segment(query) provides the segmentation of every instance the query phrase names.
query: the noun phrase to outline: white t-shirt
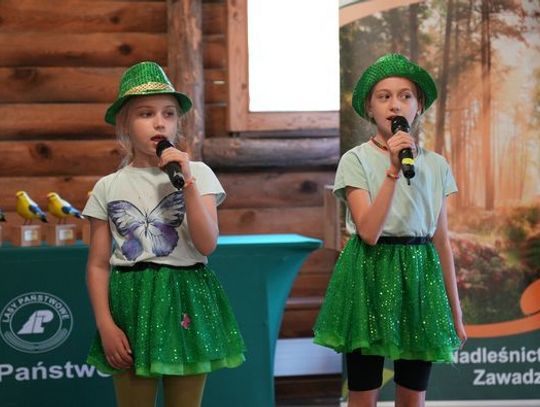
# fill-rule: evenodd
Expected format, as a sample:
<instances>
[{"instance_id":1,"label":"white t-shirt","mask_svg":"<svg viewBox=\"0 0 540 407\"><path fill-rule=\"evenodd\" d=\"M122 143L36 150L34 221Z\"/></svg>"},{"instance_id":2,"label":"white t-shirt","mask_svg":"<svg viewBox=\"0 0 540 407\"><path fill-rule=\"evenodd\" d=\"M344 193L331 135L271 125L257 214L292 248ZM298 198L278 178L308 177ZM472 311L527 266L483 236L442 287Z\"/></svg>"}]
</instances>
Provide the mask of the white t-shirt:
<instances>
[{"instance_id":1,"label":"white t-shirt","mask_svg":"<svg viewBox=\"0 0 540 407\"><path fill-rule=\"evenodd\" d=\"M178 266L186 266L198 263L207 263L207 257L199 253L191 240L185 212L184 194L172 185L166 173L156 167L139 168L127 166L102 178L97 182L83 211L83 215L110 222L109 223L114 245L110 261L111 265L132 265L137 262L145 261ZM203 162L190 162L191 174L196 179L197 187L201 195L215 194L217 206L225 200L225 192L219 181L211 169Z\"/></svg>"},{"instance_id":2,"label":"white t-shirt","mask_svg":"<svg viewBox=\"0 0 540 407\"><path fill-rule=\"evenodd\" d=\"M432 236L435 232L444 197L457 191L457 186L449 166L445 158L438 154L419 147L418 155L415 159L415 177L411 179L411 185L407 185L407 181L403 175L398 179L395 193L381 236ZM337 197L346 202L346 186L363 189L368 191L371 202L375 199L386 176L386 171L390 166L390 157L370 142L366 142L347 151L340 160L336 174L334 185L334 193ZM356 228L350 212L347 207L346 222L347 231L351 234L356 234Z\"/></svg>"}]
</instances>

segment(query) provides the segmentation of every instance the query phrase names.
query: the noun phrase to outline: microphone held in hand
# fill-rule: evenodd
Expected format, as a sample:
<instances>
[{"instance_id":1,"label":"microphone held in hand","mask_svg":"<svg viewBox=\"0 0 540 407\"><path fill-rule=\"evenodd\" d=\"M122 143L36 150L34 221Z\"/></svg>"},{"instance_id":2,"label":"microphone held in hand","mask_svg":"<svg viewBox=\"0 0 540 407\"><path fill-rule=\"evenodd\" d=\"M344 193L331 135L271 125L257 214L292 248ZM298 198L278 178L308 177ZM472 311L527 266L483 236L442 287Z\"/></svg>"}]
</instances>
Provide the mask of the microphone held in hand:
<instances>
[{"instance_id":1,"label":"microphone held in hand","mask_svg":"<svg viewBox=\"0 0 540 407\"><path fill-rule=\"evenodd\" d=\"M165 165L164 170L167 174L172 184L179 190L183 188L184 184L184 178L179 163L175 162L170 162ZM166 139L161 139L158 143L156 147L156 153L158 157L161 157L162 152L166 149L172 147L174 148L173 144Z\"/></svg>"},{"instance_id":2,"label":"microphone held in hand","mask_svg":"<svg viewBox=\"0 0 540 407\"><path fill-rule=\"evenodd\" d=\"M398 155L401 163L402 172L410 185L410 179L415 176L414 159L412 149L407 148L400 151ZM394 135L399 131L402 131L408 133L410 132L410 126L406 118L402 116L394 116L391 121L391 130Z\"/></svg>"}]
</instances>

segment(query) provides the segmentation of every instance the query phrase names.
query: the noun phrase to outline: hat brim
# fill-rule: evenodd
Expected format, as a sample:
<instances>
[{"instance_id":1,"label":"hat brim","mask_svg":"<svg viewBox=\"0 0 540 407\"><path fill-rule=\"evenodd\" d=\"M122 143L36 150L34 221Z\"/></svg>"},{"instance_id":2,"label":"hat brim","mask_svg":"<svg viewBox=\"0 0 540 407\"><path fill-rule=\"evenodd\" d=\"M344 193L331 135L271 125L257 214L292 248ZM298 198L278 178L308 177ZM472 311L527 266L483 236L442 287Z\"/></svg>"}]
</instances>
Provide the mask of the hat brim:
<instances>
[{"instance_id":1,"label":"hat brim","mask_svg":"<svg viewBox=\"0 0 540 407\"><path fill-rule=\"evenodd\" d=\"M174 96L178 102L181 110L181 115L185 114L190 110L192 106L192 102L190 98L186 95L180 92L172 91L168 92L161 90L160 91L150 92L148 91L141 93L126 95L117 99L107 110L105 114L105 121L110 124L115 125L116 123L116 116L128 100L134 97L147 96L152 96L157 95L168 94Z\"/></svg>"},{"instance_id":2,"label":"hat brim","mask_svg":"<svg viewBox=\"0 0 540 407\"><path fill-rule=\"evenodd\" d=\"M429 108L437 98L437 90L436 85L432 77L426 70L412 62L403 56L398 54L390 54L380 58L372 65L366 69L358 81L353 92L352 101L352 105L355 111L362 117L368 120L370 119L365 109L365 101L374 85L383 79L390 77L403 77L412 81L420 88L424 95L424 100L423 113Z\"/></svg>"}]
</instances>

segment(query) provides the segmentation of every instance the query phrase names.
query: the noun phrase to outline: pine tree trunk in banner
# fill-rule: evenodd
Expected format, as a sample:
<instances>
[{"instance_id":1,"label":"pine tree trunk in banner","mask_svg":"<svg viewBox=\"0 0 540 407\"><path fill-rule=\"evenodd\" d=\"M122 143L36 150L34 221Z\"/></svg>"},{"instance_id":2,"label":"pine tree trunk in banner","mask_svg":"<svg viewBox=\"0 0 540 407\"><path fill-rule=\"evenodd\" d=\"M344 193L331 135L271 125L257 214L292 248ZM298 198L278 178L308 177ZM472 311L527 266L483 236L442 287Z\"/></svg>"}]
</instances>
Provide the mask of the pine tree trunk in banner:
<instances>
[{"instance_id":1,"label":"pine tree trunk in banner","mask_svg":"<svg viewBox=\"0 0 540 407\"><path fill-rule=\"evenodd\" d=\"M186 138L187 148L192 160L200 160L202 143L204 138L204 85L202 29L202 0L167 0L168 24L168 71L176 89L187 94L192 99L193 105L191 111L182 119L182 135Z\"/></svg>"},{"instance_id":2,"label":"pine tree trunk in banner","mask_svg":"<svg viewBox=\"0 0 540 407\"><path fill-rule=\"evenodd\" d=\"M484 208L489 211L494 209L495 196L493 172L492 159L491 111L491 48L490 7L490 3L486 2L482 2L481 15L481 60L482 74L481 78L482 90L482 108L481 122L482 136L482 159L484 166L485 189L484 202Z\"/></svg>"}]
</instances>

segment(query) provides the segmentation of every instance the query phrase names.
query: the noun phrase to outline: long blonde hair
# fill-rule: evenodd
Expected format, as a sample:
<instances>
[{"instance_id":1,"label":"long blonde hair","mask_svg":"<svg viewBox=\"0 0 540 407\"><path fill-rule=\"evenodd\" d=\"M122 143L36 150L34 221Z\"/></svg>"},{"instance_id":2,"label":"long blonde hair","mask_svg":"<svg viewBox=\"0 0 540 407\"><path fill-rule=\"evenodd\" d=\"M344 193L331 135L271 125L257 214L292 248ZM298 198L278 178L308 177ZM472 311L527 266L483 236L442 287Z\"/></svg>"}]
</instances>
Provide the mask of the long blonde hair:
<instances>
[{"instance_id":1,"label":"long blonde hair","mask_svg":"<svg viewBox=\"0 0 540 407\"><path fill-rule=\"evenodd\" d=\"M119 168L122 168L131 163L134 157L134 151L130 135L130 119L131 107L134 97L132 97L125 103L119 111L116 117L115 133L118 141L123 151L123 156ZM182 112L177 101L176 104L178 116L177 132L173 141L172 142L176 147L181 143L181 118ZM141 98L145 96L137 96Z\"/></svg>"}]
</instances>

